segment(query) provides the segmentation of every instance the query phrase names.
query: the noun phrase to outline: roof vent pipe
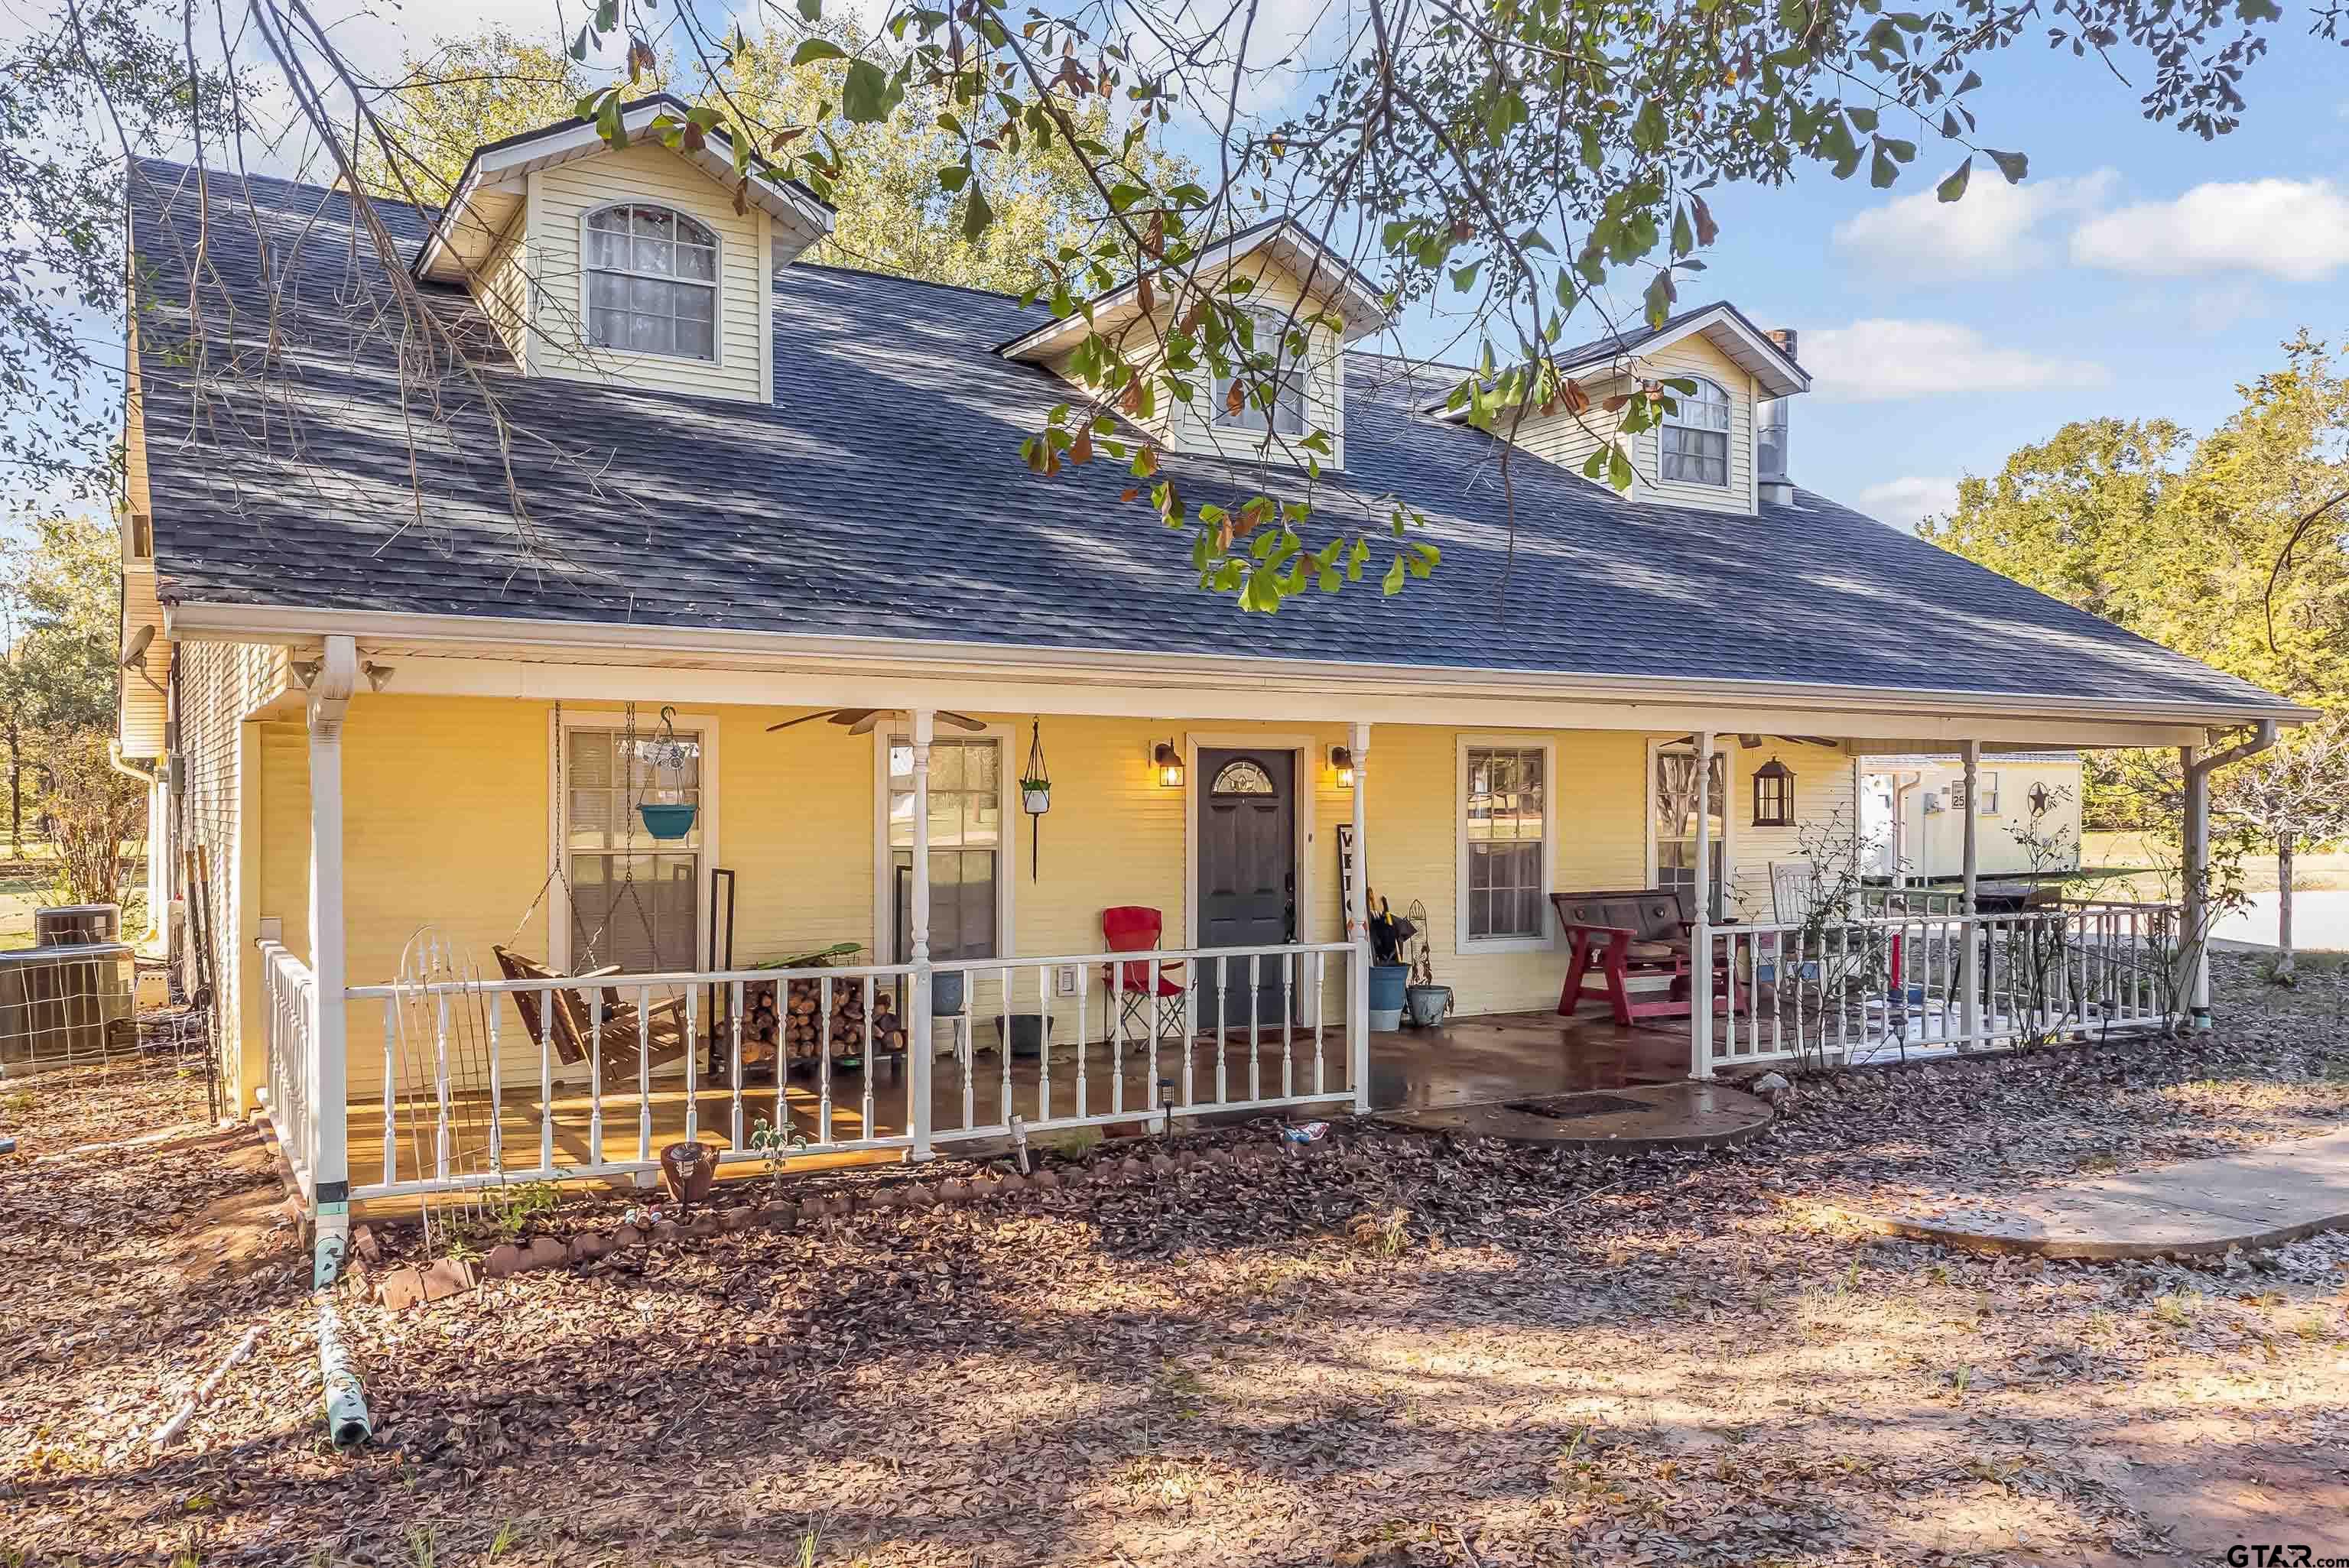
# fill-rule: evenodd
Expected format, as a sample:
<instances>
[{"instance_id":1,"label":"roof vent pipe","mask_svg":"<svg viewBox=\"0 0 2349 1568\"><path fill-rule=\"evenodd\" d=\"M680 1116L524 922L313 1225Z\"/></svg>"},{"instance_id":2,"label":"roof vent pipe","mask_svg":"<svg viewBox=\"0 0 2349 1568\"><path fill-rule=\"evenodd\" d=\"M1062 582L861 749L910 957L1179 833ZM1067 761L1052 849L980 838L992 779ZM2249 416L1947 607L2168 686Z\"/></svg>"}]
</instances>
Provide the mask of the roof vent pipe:
<instances>
[{"instance_id":1,"label":"roof vent pipe","mask_svg":"<svg viewBox=\"0 0 2349 1568\"><path fill-rule=\"evenodd\" d=\"M1765 504L1790 505L1794 500L1794 489L1788 471L1788 399L1781 398L1761 400L1756 412L1757 477L1760 500ZM1790 361L1795 358L1798 338L1794 328L1776 328L1766 335Z\"/></svg>"}]
</instances>

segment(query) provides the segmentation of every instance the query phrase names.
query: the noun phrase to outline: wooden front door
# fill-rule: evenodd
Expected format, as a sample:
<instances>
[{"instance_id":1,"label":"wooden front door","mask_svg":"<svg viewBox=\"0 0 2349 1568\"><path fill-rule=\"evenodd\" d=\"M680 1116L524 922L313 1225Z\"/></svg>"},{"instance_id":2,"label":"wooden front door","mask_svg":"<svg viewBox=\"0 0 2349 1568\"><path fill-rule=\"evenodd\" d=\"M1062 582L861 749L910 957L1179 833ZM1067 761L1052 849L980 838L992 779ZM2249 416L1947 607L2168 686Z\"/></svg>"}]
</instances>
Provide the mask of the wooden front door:
<instances>
[{"instance_id":1,"label":"wooden front door","mask_svg":"<svg viewBox=\"0 0 2349 1568\"><path fill-rule=\"evenodd\" d=\"M1297 939L1295 758L1291 751L1273 749L1202 748L1196 769L1198 944L1202 948L1275 946ZM1280 964L1269 956L1258 963L1252 998L1248 963L1238 958L1225 962L1219 988L1216 960L1203 961L1197 983L1201 1029L1280 1022L1283 1006Z\"/></svg>"}]
</instances>

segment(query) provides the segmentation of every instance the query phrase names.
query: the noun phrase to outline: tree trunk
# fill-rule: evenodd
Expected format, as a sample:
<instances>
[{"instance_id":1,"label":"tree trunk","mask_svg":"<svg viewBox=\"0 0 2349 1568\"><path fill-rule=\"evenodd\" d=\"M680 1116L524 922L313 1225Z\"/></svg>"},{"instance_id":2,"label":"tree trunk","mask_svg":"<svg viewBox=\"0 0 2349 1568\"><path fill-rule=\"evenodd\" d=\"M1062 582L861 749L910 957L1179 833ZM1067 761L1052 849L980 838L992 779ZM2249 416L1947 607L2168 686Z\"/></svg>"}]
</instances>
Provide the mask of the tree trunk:
<instances>
[{"instance_id":1,"label":"tree trunk","mask_svg":"<svg viewBox=\"0 0 2349 1568\"><path fill-rule=\"evenodd\" d=\"M2292 884L2294 872L2295 842L2292 834L2280 834L2277 842L2278 882L2278 956L2274 972L2276 980L2290 983L2295 976L2292 917L2293 913Z\"/></svg>"}]
</instances>

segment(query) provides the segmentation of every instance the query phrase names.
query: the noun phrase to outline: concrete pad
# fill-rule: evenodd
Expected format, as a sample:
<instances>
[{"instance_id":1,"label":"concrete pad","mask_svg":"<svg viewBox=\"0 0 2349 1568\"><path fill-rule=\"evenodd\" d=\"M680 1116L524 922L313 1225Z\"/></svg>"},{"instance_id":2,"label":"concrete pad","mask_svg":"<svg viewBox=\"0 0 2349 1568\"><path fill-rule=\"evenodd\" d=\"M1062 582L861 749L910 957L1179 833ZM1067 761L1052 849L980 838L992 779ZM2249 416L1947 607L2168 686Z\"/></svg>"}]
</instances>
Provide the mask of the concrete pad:
<instances>
[{"instance_id":1,"label":"concrete pad","mask_svg":"<svg viewBox=\"0 0 2349 1568\"><path fill-rule=\"evenodd\" d=\"M1698 1148L1734 1144L1753 1136L1772 1120L1775 1112L1759 1098L1725 1085L1683 1082L1591 1092L1559 1094L1382 1113L1376 1119L1402 1130L1495 1138L1543 1146L1620 1151L1664 1148Z\"/></svg>"},{"instance_id":2,"label":"concrete pad","mask_svg":"<svg viewBox=\"0 0 2349 1568\"><path fill-rule=\"evenodd\" d=\"M1975 1203L1845 1211L1852 1218L1882 1232L1982 1251L2035 1253L2051 1257L2110 1260L2170 1253L2203 1254L2282 1243L2323 1230L2349 1226L2349 1130L2240 1154L2193 1161L2164 1168L2033 1189Z\"/></svg>"}]
</instances>

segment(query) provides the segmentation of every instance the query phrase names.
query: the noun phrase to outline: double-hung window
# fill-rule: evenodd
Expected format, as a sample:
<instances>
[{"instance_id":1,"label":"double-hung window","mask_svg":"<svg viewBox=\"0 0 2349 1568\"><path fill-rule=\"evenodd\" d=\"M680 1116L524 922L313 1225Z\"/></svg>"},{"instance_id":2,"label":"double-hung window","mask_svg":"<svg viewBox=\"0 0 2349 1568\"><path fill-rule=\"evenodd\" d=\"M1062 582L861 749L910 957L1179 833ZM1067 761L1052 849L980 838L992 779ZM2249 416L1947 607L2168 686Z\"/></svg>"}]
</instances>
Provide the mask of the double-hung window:
<instances>
[{"instance_id":1,"label":"double-hung window","mask_svg":"<svg viewBox=\"0 0 2349 1568\"><path fill-rule=\"evenodd\" d=\"M1661 477L1664 480L1726 487L1729 481L1728 454L1732 408L1727 394L1715 383L1700 378L1690 394L1671 394L1675 406L1662 417Z\"/></svg>"},{"instance_id":2,"label":"double-hung window","mask_svg":"<svg viewBox=\"0 0 2349 1568\"><path fill-rule=\"evenodd\" d=\"M1461 946L1537 944L1547 938L1551 827L1549 798L1550 750L1545 744L1462 742L1460 758L1459 937Z\"/></svg>"},{"instance_id":3,"label":"double-hung window","mask_svg":"<svg viewBox=\"0 0 2349 1568\"><path fill-rule=\"evenodd\" d=\"M1273 394L1269 410L1260 403L1265 381L1242 376L1236 362L1230 373L1218 377L1216 384L1215 425L1223 428L1294 436L1306 432L1305 376L1303 366L1290 360L1286 342L1290 321L1288 312L1257 308L1246 313L1251 322L1253 351L1281 362L1272 379ZM1231 397L1236 384L1241 388L1239 409L1232 410ZM1231 350L1236 360L1241 352L1236 344Z\"/></svg>"},{"instance_id":4,"label":"double-hung window","mask_svg":"<svg viewBox=\"0 0 2349 1568\"><path fill-rule=\"evenodd\" d=\"M1699 758L1693 748L1667 746L1655 748L1649 793L1656 886L1693 890L1696 881L1698 826ZM1708 918L1718 920L1724 912L1728 853L1727 754L1717 750L1713 755L1703 815L1709 849L1707 860Z\"/></svg>"},{"instance_id":5,"label":"double-hung window","mask_svg":"<svg viewBox=\"0 0 2349 1568\"><path fill-rule=\"evenodd\" d=\"M927 795L931 957L937 961L993 957L1002 951L999 928L999 888L1003 871L1004 831L1001 747L993 737L936 740L931 747L931 767ZM913 748L909 739L896 736L888 746L888 838L895 879L898 951L910 955L910 906L915 817Z\"/></svg>"},{"instance_id":6,"label":"double-hung window","mask_svg":"<svg viewBox=\"0 0 2349 1568\"><path fill-rule=\"evenodd\" d=\"M709 824L703 806L702 737L698 729L677 728L674 744L639 731L632 744L626 728L566 725L561 738L565 869L569 896L569 966L575 973L613 965L625 973L678 972L697 969L701 863ZM694 822L681 840L654 840L637 811L646 800L697 806Z\"/></svg>"},{"instance_id":7,"label":"double-hung window","mask_svg":"<svg viewBox=\"0 0 2349 1568\"><path fill-rule=\"evenodd\" d=\"M688 216L667 207L634 203L608 206L591 213L585 221L588 339L591 346L715 361L718 242L712 230Z\"/></svg>"}]
</instances>

